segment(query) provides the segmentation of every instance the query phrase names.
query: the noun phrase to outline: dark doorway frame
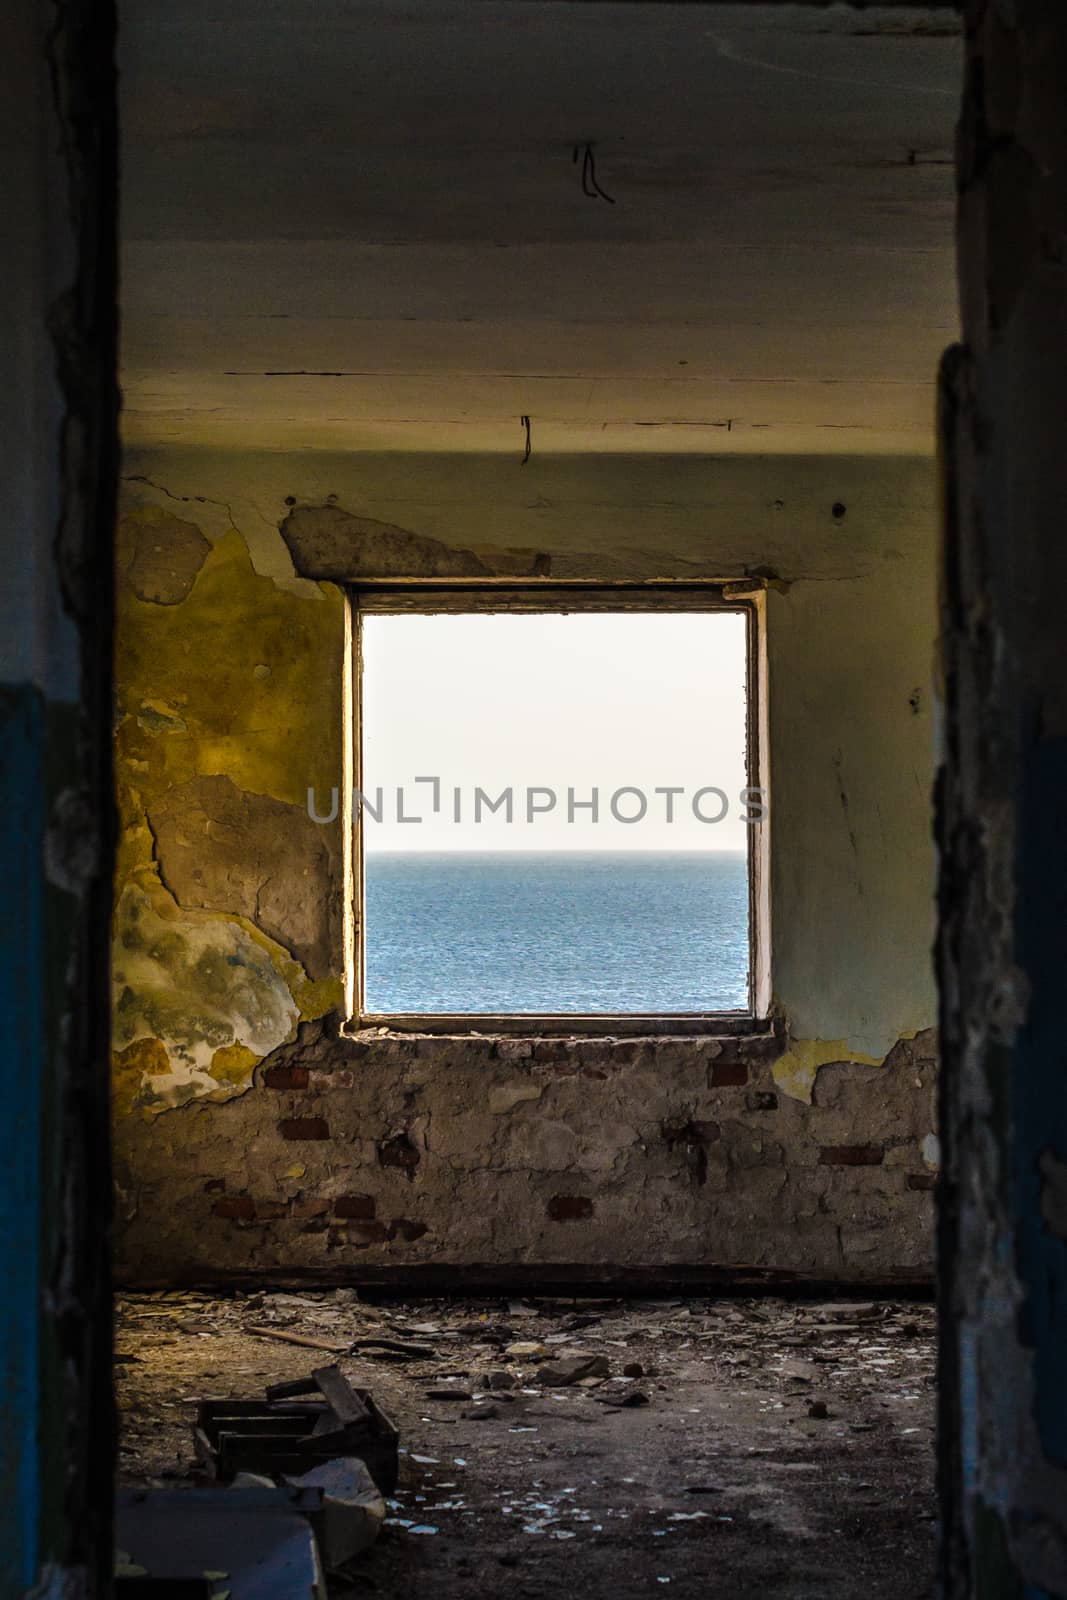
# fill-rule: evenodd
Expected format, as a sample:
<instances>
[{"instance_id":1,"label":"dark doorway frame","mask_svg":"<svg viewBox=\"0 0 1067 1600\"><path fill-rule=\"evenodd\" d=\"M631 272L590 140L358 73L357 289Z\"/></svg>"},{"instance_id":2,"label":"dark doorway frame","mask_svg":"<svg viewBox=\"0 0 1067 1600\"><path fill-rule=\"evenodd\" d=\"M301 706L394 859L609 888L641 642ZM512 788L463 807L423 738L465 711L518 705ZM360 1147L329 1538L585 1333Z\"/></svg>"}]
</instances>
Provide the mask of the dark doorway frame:
<instances>
[{"instance_id":1,"label":"dark doorway frame","mask_svg":"<svg viewBox=\"0 0 1067 1600\"><path fill-rule=\"evenodd\" d=\"M1057 611L1067 580L1067 542L1062 539L1063 418L1067 417L1067 285L1062 269L1067 223L1067 133L1055 89L1067 79L1067 16L1056 0L966 0L967 54L959 164L964 340L943 365L941 441L946 475L943 599L947 755L940 785L942 1098L948 1169L941 1204L941 1433L942 1579L944 1595L1043 1600L1067 1593L1067 1535L1062 1488L1067 1458L1067 1246L1056 1198L1067 1158L1067 1090L1056 1026L1067 902L1067 850L1059 826L1067 775L1054 683L1067 676ZM110 1373L107 937L114 824L110 766L113 530L117 472L117 128L112 0L25 0L15 32L39 64L12 102L45 137L20 144L15 157L38 200L34 221L48 241L44 276L20 275L8 316L49 343L59 385L14 447L9 465L52 511L50 537L38 540L40 600L66 617L78 643L73 692L52 690L52 674L3 680L4 780L18 790L24 825L9 810L4 855L22 934L8 1004L39 994L41 1027L27 1038L11 1032L4 1053L32 1113L25 1125L39 1159L17 1237L32 1268L5 1401L9 1424L0 1464L19 1473L11 1594L24 1592L30 1566L58 1592L108 1593L114 1429ZM32 386L36 346L30 338L8 380ZM34 535L15 521L12 555ZM45 625L38 643L46 661L56 639ZM5 1179L9 1209L24 1193ZM46 63L53 93L41 112ZM1005 1308L1004 1285L1023 1297Z\"/></svg>"}]
</instances>

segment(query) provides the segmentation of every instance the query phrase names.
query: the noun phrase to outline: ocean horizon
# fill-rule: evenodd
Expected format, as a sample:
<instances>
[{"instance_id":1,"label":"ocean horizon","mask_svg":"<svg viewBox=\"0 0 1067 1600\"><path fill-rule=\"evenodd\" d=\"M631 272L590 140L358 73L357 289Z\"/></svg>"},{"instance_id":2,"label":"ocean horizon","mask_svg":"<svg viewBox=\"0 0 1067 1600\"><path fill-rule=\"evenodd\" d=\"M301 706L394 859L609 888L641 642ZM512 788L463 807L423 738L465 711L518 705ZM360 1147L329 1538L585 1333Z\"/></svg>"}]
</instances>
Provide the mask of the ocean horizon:
<instances>
[{"instance_id":1,"label":"ocean horizon","mask_svg":"<svg viewBox=\"0 0 1067 1600\"><path fill-rule=\"evenodd\" d=\"M740 1011L748 1007L749 949L748 862L744 851L367 852L365 860L366 1011L373 1013L590 1013Z\"/></svg>"}]
</instances>

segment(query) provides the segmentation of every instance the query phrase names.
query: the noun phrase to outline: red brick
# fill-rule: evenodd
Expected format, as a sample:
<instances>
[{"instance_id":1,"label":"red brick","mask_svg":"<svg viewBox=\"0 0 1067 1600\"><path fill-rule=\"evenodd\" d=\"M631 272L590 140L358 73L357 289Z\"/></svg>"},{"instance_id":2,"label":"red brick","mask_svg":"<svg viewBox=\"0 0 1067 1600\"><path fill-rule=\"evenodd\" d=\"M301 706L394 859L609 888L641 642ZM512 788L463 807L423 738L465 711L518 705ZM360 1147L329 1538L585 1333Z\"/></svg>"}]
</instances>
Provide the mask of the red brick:
<instances>
[{"instance_id":1,"label":"red brick","mask_svg":"<svg viewBox=\"0 0 1067 1600\"><path fill-rule=\"evenodd\" d=\"M285 1217L289 1214L289 1207L287 1203L274 1200L260 1200L255 1202L255 1212L258 1219L263 1220L275 1220Z\"/></svg>"},{"instance_id":2,"label":"red brick","mask_svg":"<svg viewBox=\"0 0 1067 1600\"><path fill-rule=\"evenodd\" d=\"M352 1194L336 1198L333 1205L333 1212L336 1217L363 1220L371 1220L375 1218L376 1204L374 1197L364 1194Z\"/></svg>"},{"instance_id":3,"label":"red brick","mask_svg":"<svg viewBox=\"0 0 1067 1600\"><path fill-rule=\"evenodd\" d=\"M907 1178L907 1185L910 1190L931 1190L935 1189L937 1181L936 1173L910 1173Z\"/></svg>"},{"instance_id":4,"label":"red brick","mask_svg":"<svg viewBox=\"0 0 1067 1600\"><path fill-rule=\"evenodd\" d=\"M256 1213L255 1203L251 1196L226 1196L215 1201L212 1207L213 1214L220 1217L236 1220L254 1220Z\"/></svg>"},{"instance_id":5,"label":"red brick","mask_svg":"<svg viewBox=\"0 0 1067 1600\"><path fill-rule=\"evenodd\" d=\"M299 1091L307 1088L309 1081L309 1070L306 1066L292 1065L278 1065L266 1069L263 1076L264 1085L269 1088L281 1091Z\"/></svg>"},{"instance_id":6,"label":"red brick","mask_svg":"<svg viewBox=\"0 0 1067 1600\"><path fill-rule=\"evenodd\" d=\"M710 1083L711 1087L744 1086L748 1083L748 1069L744 1062L717 1061L711 1065Z\"/></svg>"},{"instance_id":7,"label":"red brick","mask_svg":"<svg viewBox=\"0 0 1067 1600\"><path fill-rule=\"evenodd\" d=\"M293 1200L291 1207L291 1213L294 1218L302 1220L322 1217L328 1215L331 1209L331 1204L328 1200L317 1198L301 1199Z\"/></svg>"},{"instance_id":8,"label":"red brick","mask_svg":"<svg viewBox=\"0 0 1067 1600\"><path fill-rule=\"evenodd\" d=\"M546 1214L551 1220L562 1221L583 1219L593 1216L594 1208L592 1199L586 1196L557 1195L550 1199L546 1208Z\"/></svg>"},{"instance_id":9,"label":"red brick","mask_svg":"<svg viewBox=\"0 0 1067 1600\"><path fill-rule=\"evenodd\" d=\"M820 1151L820 1164L844 1166L866 1166L882 1164L884 1157L884 1151L882 1147L874 1145L858 1145L854 1146L840 1146L822 1147Z\"/></svg>"},{"instance_id":10,"label":"red brick","mask_svg":"<svg viewBox=\"0 0 1067 1600\"><path fill-rule=\"evenodd\" d=\"M329 1129L326 1120L321 1117L294 1117L281 1120L278 1125L278 1129L283 1139L296 1141L305 1140L325 1140L329 1138Z\"/></svg>"}]
</instances>

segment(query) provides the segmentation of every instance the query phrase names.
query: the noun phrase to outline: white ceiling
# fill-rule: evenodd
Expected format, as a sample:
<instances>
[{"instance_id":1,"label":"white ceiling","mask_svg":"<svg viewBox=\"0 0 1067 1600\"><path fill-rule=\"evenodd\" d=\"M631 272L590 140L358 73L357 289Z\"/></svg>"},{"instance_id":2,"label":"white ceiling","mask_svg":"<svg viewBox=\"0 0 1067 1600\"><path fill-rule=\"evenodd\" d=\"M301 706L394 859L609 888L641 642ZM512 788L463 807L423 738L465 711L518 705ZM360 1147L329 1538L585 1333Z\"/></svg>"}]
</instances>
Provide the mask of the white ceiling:
<instances>
[{"instance_id":1,"label":"white ceiling","mask_svg":"<svg viewBox=\"0 0 1067 1600\"><path fill-rule=\"evenodd\" d=\"M129 0L122 14L125 432L130 443L421 451L516 450L528 414L535 448L556 451L929 452L937 357L956 334L951 150L961 68L954 18L945 11L519 0ZM592 141L598 181L616 203L582 194L582 148Z\"/></svg>"}]
</instances>

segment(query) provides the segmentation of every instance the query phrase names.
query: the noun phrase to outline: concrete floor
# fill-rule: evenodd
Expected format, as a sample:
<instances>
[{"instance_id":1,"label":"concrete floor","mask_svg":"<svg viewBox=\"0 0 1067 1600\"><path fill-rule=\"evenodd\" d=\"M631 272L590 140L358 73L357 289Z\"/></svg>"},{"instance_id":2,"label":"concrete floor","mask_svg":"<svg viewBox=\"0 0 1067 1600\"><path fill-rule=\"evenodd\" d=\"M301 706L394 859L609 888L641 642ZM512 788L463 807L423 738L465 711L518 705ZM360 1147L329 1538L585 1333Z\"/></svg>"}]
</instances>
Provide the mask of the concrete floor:
<instances>
[{"instance_id":1,"label":"concrete floor","mask_svg":"<svg viewBox=\"0 0 1067 1600\"><path fill-rule=\"evenodd\" d=\"M371 1390L401 1429L401 1481L380 1540L344 1577L332 1580L331 1597L432 1593L436 1600L466 1600L475 1593L544 1598L580 1586L588 1596L780 1596L795 1600L923 1600L933 1594L934 1499L933 1476L934 1318L929 1305L895 1302L790 1302L768 1299L465 1301L369 1304L346 1291L216 1298L182 1293L128 1296L120 1303L118 1331L122 1482L171 1486L196 1481L190 1429L193 1399L204 1394L256 1395L264 1387L338 1358L348 1377ZM416 1341L434 1354L398 1363L363 1354L349 1358L247 1332L250 1325L329 1344L382 1335ZM542 1385L537 1369L566 1350L607 1357L609 1378L581 1386ZM514 1388L488 1389L490 1373L507 1373ZM508 1353L514 1345L542 1345L545 1356ZM638 1394L648 1403L612 1404Z\"/></svg>"}]
</instances>

